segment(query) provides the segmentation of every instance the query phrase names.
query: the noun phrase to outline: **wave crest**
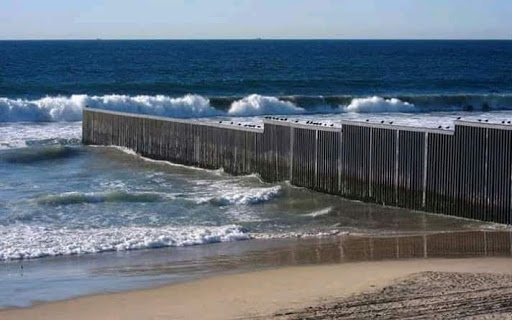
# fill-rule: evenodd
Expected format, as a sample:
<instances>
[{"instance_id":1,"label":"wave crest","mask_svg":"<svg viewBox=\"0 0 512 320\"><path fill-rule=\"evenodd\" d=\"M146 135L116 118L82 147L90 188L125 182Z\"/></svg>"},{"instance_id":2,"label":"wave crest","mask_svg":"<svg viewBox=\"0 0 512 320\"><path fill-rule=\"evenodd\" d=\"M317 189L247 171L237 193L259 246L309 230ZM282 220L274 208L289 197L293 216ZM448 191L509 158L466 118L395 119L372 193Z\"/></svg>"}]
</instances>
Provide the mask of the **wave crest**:
<instances>
[{"instance_id":1,"label":"wave crest","mask_svg":"<svg viewBox=\"0 0 512 320\"><path fill-rule=\"evenodd\" d=\"M0 98L0 122L18 122L22 121L33 122L64 121L77 121L81 120L82 114L82 109L87 103L88 97L85 95L74 95L70 97L46 97L38 100L16 99Z\"/></svg>"},{"instance_id":2,"label":"wave crest","mask_svg":"<svg viewBox=\"0 0 512 320\"><path fill-rule=\"evenodd\" d=\"M251 116L269 114L269 115L284 114L301 114L306 112L306 110L297 106L291 102L280 100L275 97L263 96L254 94L240 100L233 102L228 112L229 115L240 116Z\"/></svg>"},{"instance_id":3,"label":"wave crest","mask_svg":"<svg viewBox=\"0 0 512 320\"><path fill-rule=\"evenodd\" d=\"M237 189L233 191L223 192L223 195L215 197L209 198L202 198L198 200L198 203L211 203L219 206L236 205L251 205L263 203L279 197L283 191L281 186L273 186L275 187L263 188L250 188L246 190L239 190Z\"/></svg>"},{"instance_id":4,"label":"wave crest","mask_svg":"<svg viewBox=\"0 0 512 320\"><path fill-rule=\"evenodd\" d=\"M78 95L53 97L47 97L36 100L0 98L0 122L17 122L70 121L80 121L82 116L82 109L87 105L97 108L110 110L180 118L191 118L221 116L254 116L270 114L278 115L355 112L360 113L405 112L413 113L439 111L508 110L512 109L512 95L508 94L458 95L438 95L434 94L420 95L405 95L392 97L324 96L287 96L277 97L254 94L244 97L215 97L209 98L194 94L190 94L180 97L173 97L162 95L151 96L145 95L130 96L113 94L101 96Z\"/></svg>"},{"instance_id":5,"label":"wave crest","mask_svg":"<svg viewBox=\"0 0 512 320\"><path fill-rule=\"evenodd\" d=\"M153 96L139 95L141 96L109 95L100 97L96 96L91 98L88 104L92 106L98 106L106 109L125 112L147 114L179 118L205 117L222 115L223 113L210 105L209 99L198 95L189 94L182 97L173 98L161 95Z\"/></svg>"},{"instance_id":6,"label":"wave crest","mask_svg":"<svg viewBox=\"0 0 512 320\"><path fill-rule=\"evenodd\" d=\"M182 97L174 98L162 95L152 96L141 95L137 96L117 95L94 96L82 95L73 95L70 97L46 97L38 100L16 99L0 98L0 122L18 122L23 121L32 122L65 121L80 121L82 117L82 109L87 105L110 110L181 118L194 117L204 117L222 115L222 112L212 107L207 98L197 95L186 95Z\"/></svg>"},{"instance_id":7,"label":"wave crest","mask_svg":"<svg viewBox=\"0 0 512 320\"><path fill-rule=\"evenodd\" d=\"M418 110L413 104L406 102L400 100L395 98L387 99L381 97L375 96L374 97L364 98L354 98L348 106L340 107L346 112L368 113L399 112L403 112L407 113L412 112L418 112Z\"/></svg>"},{"instance_id":8,"label":"wave crest","mask_svg":"<svg viewBox=\"0 0 512 320\"><path fill-rule=\"evenodd\" d=\"M247 240L251 237L244 228L236 225L230 225L214 227L197 227L193 226L183 227L123 227L92 229L73 229L63 228L57 229L48 227L21 225L0 227L0 261L9 260L39 258L49 256L71 255L95 253L111 251L120 251L197 245L222 242Z\"/></svg>"}]
</instances>

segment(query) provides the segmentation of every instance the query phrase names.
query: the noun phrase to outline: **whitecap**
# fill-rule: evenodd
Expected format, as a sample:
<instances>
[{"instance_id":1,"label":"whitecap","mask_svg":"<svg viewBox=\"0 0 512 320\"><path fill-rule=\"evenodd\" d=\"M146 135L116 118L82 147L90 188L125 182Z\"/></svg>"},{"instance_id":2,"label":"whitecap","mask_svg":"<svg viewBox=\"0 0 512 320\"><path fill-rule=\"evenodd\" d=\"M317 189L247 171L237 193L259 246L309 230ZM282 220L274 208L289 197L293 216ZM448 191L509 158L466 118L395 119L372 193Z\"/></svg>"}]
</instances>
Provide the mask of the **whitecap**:
<instances>
[{"instance_id":1,"label":"whitecap","mask_svg":"<svg viewBox=\"0 0 512 320\"><path fill-rule=\"evenodd\" d=\"M231 190L219 191L223 194L217 196L209 197L201 197L197 199L197 203L201 204L206 203L212 203L220 206L235 205L253 205L263 203L279 197L282 192L282 186L273 186L275 187L261 188L245 188L241 187Z\"/></svg>"},{"instance_id":2,"label":"whitecap","mask_svg":"<svg viewBox=\"0 0 512 320\"><path fill-rule=\"evenodd\" d=\"M0 122L18 122L22 121L35 122L62 121L80 121L82 118L82 110L86 105L109 110L180 118L203 117L221 115L224 113L210 106L209 99L198 95L189 94L182 97L172 97L161 95L152 96L144 95L131 96L114 94L101 96L78 95L50 97L50 96L35 100L0 98Z\"/></svg>"},{"instance_id":3,"label":"whitecap","mask_svg":"<svg viewBox=\"0 0 512 320\"><path fill-rule=\"evenodd\" d=\"M244 228L236 225L214 226L210 227L202 226L172 227L117 227L90 229L57 228L38 226L18 225L0 226L0 260L9 260L39 258L50 256L87 254L111 251L121 251L168 247L186 246L233 241L247 240L251 237Z\"/></svg>"},{"instance_id":4,"label":"whitecap","mask_svg":"<svg viewBox=\"0 0 512 320\"><path fill-rule=\"evenodd\" d=\"M346 112L369 113L398 112L417 112L418 110L413 104L406 102L400 100L395 98L387 99L376 96L365 98L354 98L348 106L342 106L341 109Z\"/></svg>"},{"instance_id":5,"label":"whitecap","mask_svg":"<svg viewBox=\"0 0 512 320\"><path fill-rule=\"evenodd\" d=\"M278 98L270 96L264 96L254 94L237 101L233 102L228 112L229 115L244 116L266 115L279 114L283 115L288 114L301 114L306 112L306 110L297 106L291 102L279 100Z\"/></svg>"}]
</instances>

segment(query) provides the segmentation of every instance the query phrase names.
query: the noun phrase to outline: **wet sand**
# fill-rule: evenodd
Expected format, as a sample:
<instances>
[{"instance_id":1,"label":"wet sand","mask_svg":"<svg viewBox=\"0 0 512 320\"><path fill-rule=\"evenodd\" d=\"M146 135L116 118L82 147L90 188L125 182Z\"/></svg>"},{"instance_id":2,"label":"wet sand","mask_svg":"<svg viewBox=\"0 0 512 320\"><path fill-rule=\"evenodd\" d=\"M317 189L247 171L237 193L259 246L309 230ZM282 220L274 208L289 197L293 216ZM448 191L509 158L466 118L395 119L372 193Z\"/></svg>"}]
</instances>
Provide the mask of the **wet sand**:
<instances>
[{"instance_id":1,"label":"wet sand","mask_svg":"<svg viewBox=\"0 0 512 320\"><path fill-rule=\"evenodd\" d=\"M509 312L508 305L501 307L502 299L492 299L497 295L509 298L512 293L512 258L466 258L462 259L419 259L388 261L343 263L345 264L290 267L213 277L152 289L84 297L61 302L41 304L31 308L0 311L0 319L200 319L293 318L308 318L317 319L332 318L333 312L348 312L349 318L372 317L371 307L387 310L388 304L412 311L419 305L430 310L429 316L453 316L458 314L440 313L447 308L437 308L436 303L449 303L445 297L456 297L458 301L452 301L456 312L464 305L464 316ZM481 295L484 288L487 294Z\"/></svg>"}]
</instances>

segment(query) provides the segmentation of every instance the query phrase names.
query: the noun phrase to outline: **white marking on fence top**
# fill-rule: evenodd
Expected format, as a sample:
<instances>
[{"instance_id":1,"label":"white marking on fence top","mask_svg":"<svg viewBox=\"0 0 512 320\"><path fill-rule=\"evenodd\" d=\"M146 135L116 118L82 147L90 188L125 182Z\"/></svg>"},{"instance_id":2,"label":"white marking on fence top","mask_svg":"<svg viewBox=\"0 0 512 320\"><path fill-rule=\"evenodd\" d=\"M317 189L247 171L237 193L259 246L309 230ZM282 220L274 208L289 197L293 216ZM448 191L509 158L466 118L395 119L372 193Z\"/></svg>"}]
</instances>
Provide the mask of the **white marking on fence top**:
<instances>
[{"instance_id":1,"label":"white marking on fence top","mask_svg":"<svg viewBox=\"0 0 512 320\"><path fill-rule=\"evenodd\" d=\"M261 133L264 131L263 127L260 128L248 127L241 125L237 125L234 120L232 125L224 122L230 122L232 121L222 120L222 123L216 122L198 121L194 121L186 119L175 118L142 114L113 111L101 109L87 107L82 110L86 111L90 111L99 113L117 115L136 118L141 118L155 120L186 124L190 124L228 129L232 129L237 130L254 132Z\"/></svg>"},{"instance_id":2,"label":"white marking on fence top","mask_svg":"<svg viewBox=\"0 0 512 320\"><path fill-rule=\"evenodd\" d=\"M367 127L406 131L435 133L449 135L454 135L454 126L466 126L486 128L506 130L512 130L512 124L506 124L481 121L483 122L460 120L455 120L453 128L447 129L420 127L416 127L401 125L397 125L386 123L380 123L355 120L340 120L341 127L335 124L331 126L300 123L295 120L288 120L262 119L264 124L268 124L286 126L303 129L339 132L343 125L353 125ZM124 116L157 120L171 122L186 124L191 124L221 128L253 132L259 133L263 133L264 129L262 125L260 128L254 127L249 127L242 125L238 125L236 121L224 120L220 120L216 122L212 121L202 121L151 115L108 110L88 107L84 107L83 111L90 111L100 113Z\"/></svg>"},{"instance_id":3,"label":"white marking on fence top","mask_svg":"<svg viewBox=\"0 0 512 320\"><path fill-rule=\"evenodd\" d=\"M302 129L317 130L336 132L340 132L341 128L338 124L338 126L334 125L333 126L327 125L323 125L307 124L298 122L294 122L298 120L283 120L267 119L263 119L263 123L265 124L285 126Z\"/></svg>"},{"instance_id":4,"label":"white marking on fence top","mask_svg":"<svg viewBox=\"0 0 512 320\"><path fill-rule=\"evenodd\" d=\"M467 126L485 128L495 129L508 130L512 130L512 124L506 124L490 122L481 121L481 122L474 121L456 120L455 119L454 124L457 126Z\"/></svg>"},{"instance_id":5,"label":"white marking on fence top","mask_svg":"<svg viewBox=\"0 0 512 320\"><path fill-rule=\"evenodd\" d=\"M400 125L395 125L387 123L380 123L370 122L355 120L341 120L342 125L360 126L364 127L384 129L397 130L403 131L422 132L435 133L449 135L454 135L454 129L427 128L429 127L416 127Z\"/></svg>"}]
</instances>

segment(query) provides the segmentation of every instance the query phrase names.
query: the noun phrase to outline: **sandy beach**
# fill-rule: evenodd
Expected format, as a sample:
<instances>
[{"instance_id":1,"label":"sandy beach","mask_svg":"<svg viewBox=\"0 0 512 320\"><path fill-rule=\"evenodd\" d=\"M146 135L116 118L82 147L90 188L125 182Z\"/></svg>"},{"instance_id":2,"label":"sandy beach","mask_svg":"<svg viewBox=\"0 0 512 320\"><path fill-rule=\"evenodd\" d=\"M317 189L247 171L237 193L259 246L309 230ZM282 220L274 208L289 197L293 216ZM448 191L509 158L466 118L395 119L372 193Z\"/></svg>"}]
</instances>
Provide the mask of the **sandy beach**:
<instances>
[{"instance_id":1,"label":"sandy beach","mask_svg":"<svg viewBox=\"0 0 512 320\"><path fill-rule=\"evenodd\" d=\"M503 317L511 308L508 297L512 295L512 258L470 258L465 259L423 259L350 263L310 266L289 267L237 274L218 276L152 289L110 294L93 295L65 301L41 304L25 309L11 309L0 311L1 319L203 319L228 319L271 318L286 319L303 318L320 319L336 317L341 318L368 318L386 303L401 305L397 312L419 310L417 303L422 301L435 308L427 308L430 316L455 316L461 312L466 316L493 315ZM382 315L386 318L393 315L393 309L385 305L385 311ZM457 307L453 311L438 304L456 303ZM497 294L502 298L492 299Z\"/></svg>"}]
</instances>

